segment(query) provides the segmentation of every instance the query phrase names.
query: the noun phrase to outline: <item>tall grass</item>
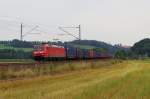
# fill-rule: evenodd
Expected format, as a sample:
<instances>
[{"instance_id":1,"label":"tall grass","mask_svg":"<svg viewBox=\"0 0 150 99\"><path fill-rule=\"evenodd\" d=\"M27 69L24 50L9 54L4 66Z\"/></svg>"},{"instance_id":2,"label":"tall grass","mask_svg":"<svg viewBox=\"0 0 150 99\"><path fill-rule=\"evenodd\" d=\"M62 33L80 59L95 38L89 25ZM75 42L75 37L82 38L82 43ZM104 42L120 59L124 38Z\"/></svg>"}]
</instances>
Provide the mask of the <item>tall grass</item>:
<instances>
[{"instance_id":1,"label":"tall grass","mask_svg":"<svg viewBox=\"0 0 150 99\"><path fill-rule=\"evenodd\" d=\"M108 60L106 61L87 61L89 62L83 61L78 62L62 63L50 63L52 64L50 65L55 67L50 67L50 66L46 67L46 69L43 65L43 69L36 69L38 73L38 75L43 75L38 77L35 77L26 79L9 81L9 80L0 82L0 99L149 99L150 97L149 92L150 94L150 78L149 80L150 65L149 61L124 61L120 64L121 61ZM42 76L47 73L48 67L51 71L48 74L62 73L67 72L71 72L69 73L61 74L52 76L50 75L46 76ZM30 70L34 70L29 68L25 68L21 67L24 69L19 68L18 71L27 69L29 70L26 74L25 72L24 75L29 74L33 76L32 72ZM78 66L74 68L75 64L78 64ZM86 69L87 70L82 70L82 69Z\"/></svg>"},{"instance_id":2,"label":"tall grass","mask_svg":"<svg viewBox=\"0 0 150 99\"><path fill-rule=\"evenodd\" d=\"M55 63L57 62L52 62L48 64L36 64L33 66L17 66L19 67L12 66L0 68L0 78L1 80L4 79L21 78L24 77L31 77L45 75L54 75L54 74L67 72L80 70L85 69L89 69L100 68L106 66L110 66L110 65L122 62L121 60L91 60L87 61L85 60L83 61L73 61L61 62Z\"/></svg>"}]
</instances>

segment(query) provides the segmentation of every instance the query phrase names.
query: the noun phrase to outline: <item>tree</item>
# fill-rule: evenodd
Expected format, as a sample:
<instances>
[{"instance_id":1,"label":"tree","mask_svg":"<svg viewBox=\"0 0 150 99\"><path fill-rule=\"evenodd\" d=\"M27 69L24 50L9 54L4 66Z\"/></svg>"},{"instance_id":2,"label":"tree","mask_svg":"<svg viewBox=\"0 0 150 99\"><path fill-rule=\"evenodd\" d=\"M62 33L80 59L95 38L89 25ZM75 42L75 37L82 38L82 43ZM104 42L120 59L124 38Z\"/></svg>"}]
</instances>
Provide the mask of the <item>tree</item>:
<instances>
[{"instance_id":1,"label":"tree","mask_svg":"<svg viewBox=\"0 0 150 99\"><path fill-rule=\"evenodd\" d=\"M150 57L150 39L146 38L147 39L144 39L134 44L134 46L130 49L139 56L143 57L147 56Z\"/></svg>"},{"instance_id":2,"label":"tree","mask_svg":"<svg viewBox=\"0 0 150 99\"><path fill-rule=\"evenodd\" d=\"M115 54L115 58L122 59L127 59L127 55L128 56L126 52L123 50L118 50Z\"/></svg>"}]
</instances>

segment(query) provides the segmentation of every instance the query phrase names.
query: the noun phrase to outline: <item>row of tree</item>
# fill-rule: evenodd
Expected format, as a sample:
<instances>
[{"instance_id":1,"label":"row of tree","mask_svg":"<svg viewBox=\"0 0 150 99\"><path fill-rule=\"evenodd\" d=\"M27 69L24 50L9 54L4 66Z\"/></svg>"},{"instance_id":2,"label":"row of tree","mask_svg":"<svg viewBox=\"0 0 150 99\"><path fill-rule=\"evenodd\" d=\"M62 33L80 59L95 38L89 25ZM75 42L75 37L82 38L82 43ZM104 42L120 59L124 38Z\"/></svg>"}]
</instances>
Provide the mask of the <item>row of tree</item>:
<instances>
[{"instance_id":1,"label":"row of tree","mask_svg":"<svg viewBox=\"0 0 150 99\"><path fill-rule=\"evenodd\" d=\"M139 59L149 58L150 56L150 39L146 38L147 39L144 39L134 44L134 46L130 48L131 49L127 51L123 50L119 50L115 53L115 57L117 58L126 59L130 58L134 59L138 59L141 58Z\"/></svg>"},{"instance_id":2,"label":"row of tree","mask_svg":"<svg viewBox=\"0 0 150 99\"><path fill-rule=\"evenodd\" d=\"M124 48L120 46L114 45L116 46L113 46L109 44L103 42L92 40L83 40L79 42L78 40L76 41L68 42L62 43L64 42L48 42L48 43L64 46L67 44L65 43L70 44L75 44L86 45L95 46L95 48L99 48L97 49L103 52L105 51L106 52L113 54L115 58L125 59L132 58L145 58L150 57L150 39L144 39L134 44L134 46L129 49L130 48ZM26 52L23 50L7 49L0 49L0 59L25 59L32 58L32 52ZM16 48L33 48L33 45L38 44L45 43L43 42L30 42L24 41L15 40L11 41L0 41L0 44L2 44Z\"/></svg>"},{"instance_id":3,"label":"row of tree","mask_svg":"<svg viewBox=\"0 0 150 99\"><path fill-rule=\"evenodd\" d=\"M6 49L0 49L0 59L31 59L32 57L32 53L30 52L26 52L22 50Z\"/></svg>"}]
</instances>

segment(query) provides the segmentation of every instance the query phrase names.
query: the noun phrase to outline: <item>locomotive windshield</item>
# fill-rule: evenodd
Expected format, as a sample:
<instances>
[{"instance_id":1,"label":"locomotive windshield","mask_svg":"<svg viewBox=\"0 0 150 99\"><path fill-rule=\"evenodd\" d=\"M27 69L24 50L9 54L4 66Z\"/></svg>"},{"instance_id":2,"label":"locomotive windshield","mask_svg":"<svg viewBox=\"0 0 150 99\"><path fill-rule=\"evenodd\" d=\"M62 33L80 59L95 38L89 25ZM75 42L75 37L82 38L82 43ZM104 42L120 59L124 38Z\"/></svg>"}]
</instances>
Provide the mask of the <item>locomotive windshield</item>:
<instances>
[{"instance_id":1,"label":"locomotive windshield","mask_svg":"<svg viewBox=\"0 0 150 99\"><path fill-rule=\"evenodd\" d=\"M44 47L40 45L35 45L34 48L35 51L40 51L44 50Z\"/></svg>"}]
</instances>

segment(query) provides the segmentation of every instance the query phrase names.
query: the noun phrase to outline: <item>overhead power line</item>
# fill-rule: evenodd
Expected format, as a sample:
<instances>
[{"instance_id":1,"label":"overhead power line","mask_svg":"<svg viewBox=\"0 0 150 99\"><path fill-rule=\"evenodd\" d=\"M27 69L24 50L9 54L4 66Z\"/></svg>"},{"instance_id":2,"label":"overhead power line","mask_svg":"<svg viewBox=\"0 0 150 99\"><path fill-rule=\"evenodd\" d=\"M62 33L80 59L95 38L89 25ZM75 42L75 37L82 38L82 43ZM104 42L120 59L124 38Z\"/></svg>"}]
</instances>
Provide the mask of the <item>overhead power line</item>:
<instances>
[{"instance_id":1,"label":"overhead power line","mask_svg":"<svg viewBox=\"0 0 150 99\"><path fill-rule=\"evenodd\" d=\"M75 38L80 41L81 39L81 25L80 25L76 27L59 27L60 30L66 33L66 34L71 36ZM78 37L74 35L72 35L74 34L69 32L65 29L69 29L67 28L78 29Z\"/></svg>"},{"instance_id":2,"label":"overhead power line","mask_svg":"<svg viewBox=\"0 0 150 99\"><path fill-rule=\"evenodd\" d=\"M35 30L40 26L36 26L24 34L23 33L23 23L21 23L21 27L20 40L23 41L23 39L26 35L35 34L41 34L39 33L33 33L31 32Z\"/></svg>"}]
</instances>

